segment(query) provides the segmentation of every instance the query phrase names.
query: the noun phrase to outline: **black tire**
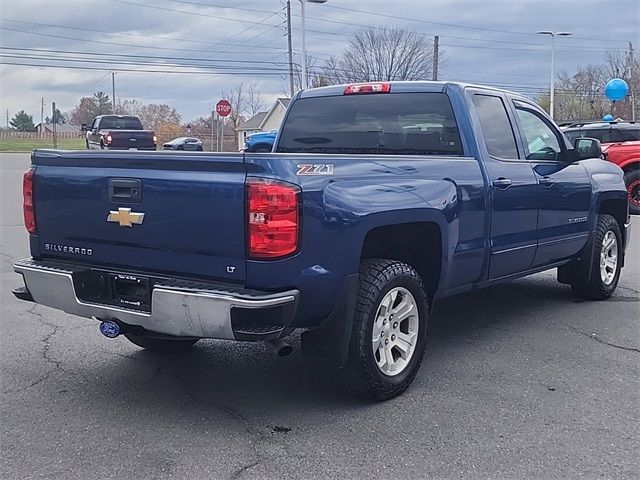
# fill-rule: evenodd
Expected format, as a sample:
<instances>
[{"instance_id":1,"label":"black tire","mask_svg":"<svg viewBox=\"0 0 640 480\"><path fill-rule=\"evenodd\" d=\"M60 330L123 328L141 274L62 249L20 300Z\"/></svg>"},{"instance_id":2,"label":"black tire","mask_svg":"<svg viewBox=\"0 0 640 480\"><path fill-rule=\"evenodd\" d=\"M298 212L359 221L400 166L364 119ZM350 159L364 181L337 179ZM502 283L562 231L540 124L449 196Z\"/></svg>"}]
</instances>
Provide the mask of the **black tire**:
<instances>
[{"instance_id":1,"label":"black tire","mask_svg":"<svg viewBox=\"0 0 640 480\"><path fill-rule=\"evenodd\" d=\"M603 300L609 298L614 292L617 286L619 280L623 253L622 246L622 239L620 227L615 218L610 215L599 215L597 222L595 234L593 238L594 242L590 259L585 259L585 268L577 269L570 284L573 291L578 297L590 300ZM604 248L603 241L608 232L612 232L615 236L617 248L617 260L612 280L609 284L602 279L600 260Z\"/></svg>"},{"instance_id":2,"label":"black tire","mask_svg":"<svg viewBox=\"0 0 640 480\"><path fill-rule=\"evenodd\" d=\"M370 259L362 262L360 269L360 280L350 344L349 357L346 369L348 385L370 399L381 401L388 400L402 393L413 381L419 369L426 347L428 321L430 314L429 302L422 280L414 268L400 261L384 259ZM398 286L409 291L416 303L418 315L418 333L413 354L403 370L392 376L384 374L378 366L373 349L372 339L375 318L386 294Z\"/></svg>"},{"instance_id":3,"label":"black tire","mask_svg":"<svg viewBox=\"0 0 640 480\"><path fill-rule=\"evenodd\" d=\"M188 338L186 339L167 336L163 338L137 335L129 333L125 333L124 335L129 341L138 346L151 351L162 353L177 353L189 350L199 339L195 338Z\"/></svg>"},{"instance_id":4,"label":"black tire","mask_svg":"<svg viewBox=\"0 0 640 480\"><path fill-rule=\"evenodd\" d=\"M199 151L203 151L203 147L202 146L198 146L196 150Z\"/></svg>"},{"instance_id":5,"label":"black tire","mask_svg":"<svg viewBox=\"0 0 640 480\"><path fill-rule=\"evenodd\" d=\"M631 214L640 215L640 167L634 168L625 172L624 178L627 191L627 196L629 204L629 210Z\"/></svg>"},{"instance_id":6,"label":"black tire","mask_svg":"<svg viewBox=\"0 0 640 480\"><path fill-rule=\"evenodd\" d=\"M184 146L180 145L178 145L176 149L179 150L184 150Z\"/></svg>"},{"instance_id":7,"label":"black tire","mask_svg":"<svg viewBox=\"0 0 640 480\"><path fill-rule=\"evenodd\" d=\"M272 151L272 148L268 146L259 146L252 150L256 153L268 153Z\"/></svg>"}]
</instances>

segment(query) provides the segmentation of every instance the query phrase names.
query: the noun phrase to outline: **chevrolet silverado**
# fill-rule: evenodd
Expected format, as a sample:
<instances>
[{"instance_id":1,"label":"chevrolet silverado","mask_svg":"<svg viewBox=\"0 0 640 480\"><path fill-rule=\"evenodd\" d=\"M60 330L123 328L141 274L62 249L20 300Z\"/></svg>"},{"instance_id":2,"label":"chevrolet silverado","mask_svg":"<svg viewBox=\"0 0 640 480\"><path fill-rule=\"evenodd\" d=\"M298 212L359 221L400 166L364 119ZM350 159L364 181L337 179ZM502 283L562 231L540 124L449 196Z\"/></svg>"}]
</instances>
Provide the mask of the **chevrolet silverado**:
<instances>
[{"instance_id":1,"label":"chevrolet silverado","mask_svg":"<svg viewBox=\"0 0 640 480\"><path fill-rule=\"evenodd\" d=\"M24 215L32 256L13 264L25 283L13 291L17 297L101 322L100 329L107 338L122 335L140 347L167 352L181 351L204 338L267 342L282 355L291 349L284 338L296 330L302 331L302 352L344 369L351 385L379 401L399 395L414 379L425 352L430 314L436 300L550 269L580 297L599 301L610 297L616 289L629 239L629 213L622 170L602 158L598 140L579 137L573 145L534 102L520 95L492 88L449 82L386 82L323 87L302 91L292 101L274 144L274 153L77 152L36 150L24 179Z\"/></svg>"}]
</instances>

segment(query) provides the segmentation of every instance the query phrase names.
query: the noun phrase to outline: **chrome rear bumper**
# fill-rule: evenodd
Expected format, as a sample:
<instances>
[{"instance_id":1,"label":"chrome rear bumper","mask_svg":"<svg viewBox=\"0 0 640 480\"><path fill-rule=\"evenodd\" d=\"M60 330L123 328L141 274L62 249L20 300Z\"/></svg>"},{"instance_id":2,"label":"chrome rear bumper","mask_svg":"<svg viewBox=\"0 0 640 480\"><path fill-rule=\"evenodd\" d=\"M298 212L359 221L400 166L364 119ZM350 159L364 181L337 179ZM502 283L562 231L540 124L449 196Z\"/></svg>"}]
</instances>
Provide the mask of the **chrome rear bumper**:
<instances>
[{"instance_id":1,"label":"chrome rear bumper","mask_svg":"<svg viewBox=\"0 0 640 480\"><path fill-rule=\"evenodd\" d=\"M152 285L150 312L79 300L74 282L78 275L90 268L63 263L25 259L14 263L14 270L23 276L26 287L34 302L64 311L70 314L102 320L114 320L123 324L141 327L150 332L187 337L241 340L260 340L276 338L289 326L295 313L299 292L294 290L278 293L259 292L217 285L198 284L181 281L171 282L157 282Z\"/></svg>"}]
</instances>

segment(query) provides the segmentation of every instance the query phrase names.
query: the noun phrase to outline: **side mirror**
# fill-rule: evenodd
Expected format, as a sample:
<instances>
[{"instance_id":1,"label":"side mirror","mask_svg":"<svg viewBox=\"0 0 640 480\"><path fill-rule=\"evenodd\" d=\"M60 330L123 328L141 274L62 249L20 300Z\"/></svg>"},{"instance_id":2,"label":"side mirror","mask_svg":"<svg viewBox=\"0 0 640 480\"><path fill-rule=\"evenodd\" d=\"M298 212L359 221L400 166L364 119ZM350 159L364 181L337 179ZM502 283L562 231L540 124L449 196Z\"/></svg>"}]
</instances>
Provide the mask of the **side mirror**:
<instances>
[{"instance_id":1,"label":"side mirror","mask_svg":"<svg viewBox=\"0 0 640 480\"><path fill-rule=\"evenodd\" d=\"M576 153L579 160L583 159L592 158L603 158L603 153L601 147L600 141L596 139L592 138L588 138L577 138L574 142L574 149Z\"/></svg>"},{"instance_id":2,"label":"side mirror","mask_svg":"<svg viewBox=\"0 0 640 480\"><path fill-rule=\"evenodd\" d=\"M88 129L88 127L86 123L83 123L81 126L81 130L82 132L86 132Z\"/></svg>"}]
</instances>

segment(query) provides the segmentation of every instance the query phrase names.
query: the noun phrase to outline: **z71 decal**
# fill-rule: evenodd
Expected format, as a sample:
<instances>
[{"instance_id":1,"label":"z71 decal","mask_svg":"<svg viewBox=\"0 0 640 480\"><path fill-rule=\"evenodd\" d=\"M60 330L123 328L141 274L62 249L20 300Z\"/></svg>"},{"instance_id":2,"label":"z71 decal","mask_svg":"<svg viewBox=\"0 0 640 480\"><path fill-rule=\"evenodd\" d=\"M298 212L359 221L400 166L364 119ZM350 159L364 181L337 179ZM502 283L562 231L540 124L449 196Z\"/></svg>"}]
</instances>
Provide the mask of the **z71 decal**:
<instances>
[{"instance_id":1,"label":"z71 decal","mask_svg":"<svg viewBox=\"0 0 640 480\"><path fill-rule=\"evenodd\" d=\"M334 171L334 164L301 164L297 166L297 175L333 175Z\"/></svg>"}]
</instances>

